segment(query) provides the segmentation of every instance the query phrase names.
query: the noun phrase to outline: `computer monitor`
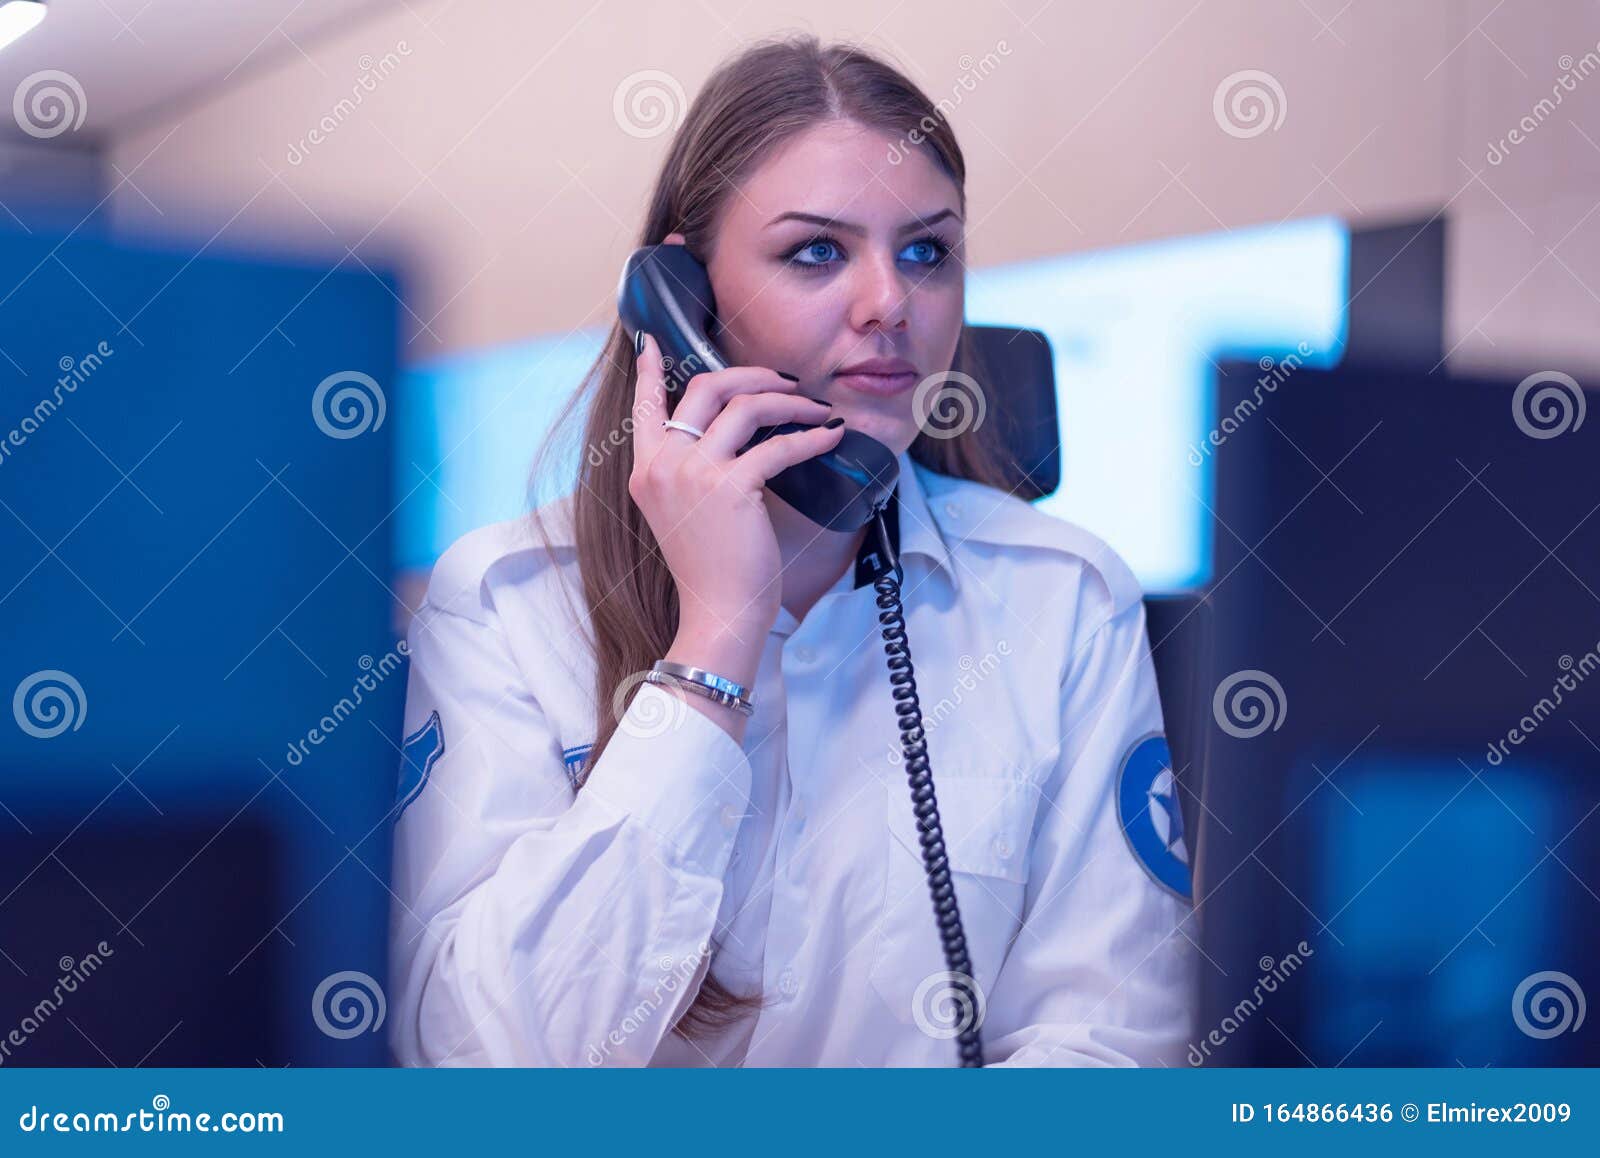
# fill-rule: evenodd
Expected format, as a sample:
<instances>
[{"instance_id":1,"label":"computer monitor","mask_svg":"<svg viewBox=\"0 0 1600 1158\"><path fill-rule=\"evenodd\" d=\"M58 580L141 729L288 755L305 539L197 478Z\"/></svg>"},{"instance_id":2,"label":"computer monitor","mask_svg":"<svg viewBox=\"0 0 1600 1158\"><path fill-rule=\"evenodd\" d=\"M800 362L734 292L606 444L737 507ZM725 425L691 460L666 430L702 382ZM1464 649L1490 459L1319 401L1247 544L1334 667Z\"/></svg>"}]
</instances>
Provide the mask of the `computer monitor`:
<instances>
[{"instance_id":1,"label":"computer monitor","mask_svg":"<svg viewBox=\"0 0 1600 1158\"><path fill-rule=\"evenodd\" d=\"M396 789L404 676L390 591L391 425L385 420L397 353L397 284L355 262L299 263L223 253L225 238L201 254L37 233L0 238L0 613L6 626L0 678L0 904L0 1038L25 1020L58 983L50 967L105 942L116 954L71 994L57 1021L5 1064L110 1063L382 1064L383 1034L331 1035L312 1005L325 979L354 971L383 986L388 907L388 815Z\"/></svg>"},{"instance_id":2,"label":"computer monitor","mask_svg":"<svg viewBox=\"0 0 1600 1158\"><path fill-rule=\"evenodd\" d=\"M1213 415L1216 494L1204 498L1214 520L1213 645L1208 677L1213 721L1202 798L1195 887L1205 966L1196 1064L1335 1065L1591 1065L1600 1060L1600 1038L1581 1028L1586 998L1600 991L1596 960L1600 874L1600 650L1600 501L1591 482L1600 447L1593 393L1559 370L1497 380L1347 364L1332 370L1301 369L1265 390L1257 364L1227 363L1218 377Z\"/></svg>"}]
</instances>

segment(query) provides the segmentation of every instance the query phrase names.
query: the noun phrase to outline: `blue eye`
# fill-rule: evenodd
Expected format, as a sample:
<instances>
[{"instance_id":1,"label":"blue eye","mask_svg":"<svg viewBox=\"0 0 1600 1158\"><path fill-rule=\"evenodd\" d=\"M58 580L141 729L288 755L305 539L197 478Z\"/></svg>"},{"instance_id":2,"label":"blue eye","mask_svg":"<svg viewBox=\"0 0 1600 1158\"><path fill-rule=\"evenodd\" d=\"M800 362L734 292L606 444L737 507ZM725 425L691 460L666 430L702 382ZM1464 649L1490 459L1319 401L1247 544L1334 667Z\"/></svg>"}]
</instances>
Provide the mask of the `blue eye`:
<instances>
[{"instance_id":1,"label":"blue eye","mask_svg":"<svg viewBox=\"0 0 1600 1158\"><path fill-rule=\"evenodd\" d=\"M942 241L933 237L926 237L910 243L902 253L903 254L916 250L921 255L908 259L918 264L937 266L949 255L949 249Z\"/></svg>"},{"instance_id":2,"label":"blue eye","mask_svg":"<svg viewBox=\"0 0 1600 1158\"><path fill-rule=\"evenodd\" d=\"M838 246L831 239L817 238L805 243L791 255L790 260L799 265L816 267L829 264L829 254L838 254ZM802 260L802 254L811 260Z\"/></svg>"}]
</instances>

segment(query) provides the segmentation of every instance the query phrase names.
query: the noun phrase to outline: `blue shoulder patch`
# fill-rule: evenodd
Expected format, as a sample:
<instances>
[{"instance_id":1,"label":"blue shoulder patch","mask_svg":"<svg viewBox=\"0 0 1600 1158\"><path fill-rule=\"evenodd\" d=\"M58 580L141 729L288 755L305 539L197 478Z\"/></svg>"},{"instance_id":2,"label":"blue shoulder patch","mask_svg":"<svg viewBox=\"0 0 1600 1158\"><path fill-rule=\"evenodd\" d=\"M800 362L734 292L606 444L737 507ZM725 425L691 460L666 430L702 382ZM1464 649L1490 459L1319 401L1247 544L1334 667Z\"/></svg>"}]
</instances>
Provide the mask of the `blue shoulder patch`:
<instances>
[{"instance_id":1,"label":"blue shoulder patch","mask_svg":"<svg viewBox=\"0 0 1600 1158\"><path fill-rule=\"evenodd\" d=\"M396 821L403 811L423 790L434 765L446 749L438 711L433 711L421 727L404 739L399 775L395 815Z\"/></svg>"},{"instance_id":2,"label":"blue shoulder patch","mask_svg":"<svg viewBox=\"0 0 1600 1158\"><path fill-rule=\"evenodd\" d=\"M588 757L594 746L592 742L563 750L563 759L567 776L574 793L578 792L579 780Z\"/></svg>"},{"instance_id":3,"label":"blue shoulder patch","mask_svg":"<svg viewBox=\"0 0 1600 1158\"><path fill-rule=\"evenodd\" d=\"M1123 833L1134 856L1153 881L1181 899L1193 902L1188 848L1184 838L1184 823L1166 737L1154 732L1135 741L1123 759L1118 782L1118 812Z\"/></svg>"}]
</instances>

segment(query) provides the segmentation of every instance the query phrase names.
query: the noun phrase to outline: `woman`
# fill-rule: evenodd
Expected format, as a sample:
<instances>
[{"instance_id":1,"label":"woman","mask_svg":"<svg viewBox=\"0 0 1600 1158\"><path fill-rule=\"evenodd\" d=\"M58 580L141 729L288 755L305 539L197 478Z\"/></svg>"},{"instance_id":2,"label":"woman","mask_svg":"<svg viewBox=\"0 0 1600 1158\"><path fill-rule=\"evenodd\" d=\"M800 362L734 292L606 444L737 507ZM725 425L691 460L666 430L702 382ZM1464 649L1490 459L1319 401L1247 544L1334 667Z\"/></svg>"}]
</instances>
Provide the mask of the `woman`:
<instances>
[{"instance_id":1,"label":"woman","mask_svg":"<svg viewBox=\"0 0 1600 1158\"><path fill-rule=\"evenodd\" d=\"M988 425L924 431L915 388L932 374L963 366L964 161L945 118L906 77L866 53L801 37L758 45L719 68L692 105L661 170L640 243L681 243L708 265L728 369L698 375L672 394L653 338L636 347L618 325L568 416L588 408L578 487L532 517L467 534L441 557L412 628L406 743L396 834L391 1043L402 1064L675 1065L954 1065L956 1032L979 1017L990 1064L1177 1064L1188 1044L1193 970L1187 876L1138 582L1105 543L1007 493ZM894 506L907 622L941 817L975 975L977 1006L954 1004L920 858L872 586L864 580L869 531L825 531L764 487L778 471L832 448L848 427L876 438L900 457ZM659 660L704 669L738 687L733 700L645 678ZM758 426L809 424L738 455Z\"/></svg>"}]
</instances>

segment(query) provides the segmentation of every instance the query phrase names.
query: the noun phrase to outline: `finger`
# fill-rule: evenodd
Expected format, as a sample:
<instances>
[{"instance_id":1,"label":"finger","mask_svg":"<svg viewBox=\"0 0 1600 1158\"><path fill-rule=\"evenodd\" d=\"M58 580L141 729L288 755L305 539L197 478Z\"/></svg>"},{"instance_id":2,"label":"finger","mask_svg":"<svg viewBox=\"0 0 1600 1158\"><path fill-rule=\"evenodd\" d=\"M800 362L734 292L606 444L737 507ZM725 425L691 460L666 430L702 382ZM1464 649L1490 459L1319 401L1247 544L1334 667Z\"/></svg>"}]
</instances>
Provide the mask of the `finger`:
<instances>
[{"instance_id":1,"label":"finger","mask_svg":"<svg viewBox=\"0 0 1600 1158\"><path fill-rule=\"evenodd\" d=\"M831 415L831 406L806 396L763 392L733 397L707 428L705 437L700 441L701 448L714 457L731 459L749 442L758 428L789 422L802 422L819 426Z\"/></svg>"},{"instance_id":2,"label":"finger","mask_svg":"<svg viewBox=\"0 0 1600 1158\"><path fill-rule=\"evenodd\" d=\"M746 476L763 484L788 467L810 459L836 446L842 438L845 427L842 423L836 427L820 426L809 430L773 436L735 459L735 469L749 472Z\"/></svg>"},{"instance_id":3,"label":"finger","mask_svg":"<svg viewBox=\"0 0 1600 1158\"><path fill-rule=\"evenodd\" d=\"M634 458L635 463L649 463L660 449L666 432L661 425L668 417L667 398L660 354L653 337L645 333L643 348L636 358L636 376L632 411Z\"/></svg>"},{"instance_id":4,"label":"finger","mask_svg":"<svg viewBox=\"0 0 1600 1158\"><path fill-rule=\"evenodd\" d=\"M798 383L782 376L778 371L758 366L737 366L693 376L689 381L673 416L706 430L732 397L742 394L769 392L793 394L798 391Z\"/></svg>"}]
</instances>

